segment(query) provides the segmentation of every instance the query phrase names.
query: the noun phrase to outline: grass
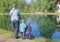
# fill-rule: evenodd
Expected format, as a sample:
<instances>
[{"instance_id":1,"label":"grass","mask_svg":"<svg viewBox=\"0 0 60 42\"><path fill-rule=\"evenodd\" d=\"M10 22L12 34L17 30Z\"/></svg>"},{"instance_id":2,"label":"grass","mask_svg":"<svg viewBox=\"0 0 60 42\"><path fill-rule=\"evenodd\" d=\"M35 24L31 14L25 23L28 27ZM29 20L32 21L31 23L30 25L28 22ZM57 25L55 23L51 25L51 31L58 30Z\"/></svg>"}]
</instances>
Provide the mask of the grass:
<instances>
[{"instance_id":1,"label":"grass","mask_svg":"<svg viewBox=\"0 0 60 42\"><path fill-rule=\"evenodd\" d=\"M49 39L41 38L37 39L36 37L35 41L38 42L60 42L60 40L55 40Z\"/></svg>"},{"instance_id":2,"label":"grass","mask_svg":"<svg viewBox=\"0 0 60 42\"><path fill-rule=\"evenodd\" d=\"M13 32L2 29L0 29L0 34L8 34L12 39L14 34L13 33Z\"/></svg>"},{"instance_id":3,"label":"grass","mask_svg":"<svg viewBox=\"0 0 60 42\"><path fill-rule=\"evenodd\" d=\"M60 42L60 40L54 40L42 38L35 38L34 40L37 42ZM10 37L13 38L13 32L2 29L0 29L0 34L9 34Z\"/></svg>"}]
</instances>

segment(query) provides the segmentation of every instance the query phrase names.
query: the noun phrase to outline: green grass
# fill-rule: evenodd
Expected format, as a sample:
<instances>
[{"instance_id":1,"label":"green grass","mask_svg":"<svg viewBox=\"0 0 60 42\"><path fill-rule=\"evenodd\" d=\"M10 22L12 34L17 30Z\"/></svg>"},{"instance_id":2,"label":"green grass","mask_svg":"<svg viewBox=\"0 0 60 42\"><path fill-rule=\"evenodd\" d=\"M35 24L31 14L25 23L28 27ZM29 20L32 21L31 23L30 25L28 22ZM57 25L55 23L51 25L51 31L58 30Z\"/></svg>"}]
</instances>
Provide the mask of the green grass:
<instances>
[{"instance_id":1,"label":"green grass","mask_svg":"<svg viewBox=\"0 0 60 42\"><path fill-rule=\"evenodd\" d=\"M2 29L0 29L0 34L8 34L12 39L14 34L13 33L13 32Z\"/></svg>"},{"instance_id":2,"label":"green grass","mask_svg":"<svg viewBox=\"0 0 60 42\"><path fill-rule=\"evenodd\" d=\"M49 39L41 38L37 39L36 37L35 41L38 42L60 42L60 40L55 40Z\"/></svg>"},{"instance_id":3,"label":"green grass","mask_svg":"<svg viewBox=\"0 0 60 42\"><path fill-rule=\"evenodd\" d=\"M54 40L42 38L35 38L34 40L37 42L60 42L60 40ZM2 29L0 29L0 34L9 34L12 39L13 37L13 32Z\"/></svg>"}]
</instances>

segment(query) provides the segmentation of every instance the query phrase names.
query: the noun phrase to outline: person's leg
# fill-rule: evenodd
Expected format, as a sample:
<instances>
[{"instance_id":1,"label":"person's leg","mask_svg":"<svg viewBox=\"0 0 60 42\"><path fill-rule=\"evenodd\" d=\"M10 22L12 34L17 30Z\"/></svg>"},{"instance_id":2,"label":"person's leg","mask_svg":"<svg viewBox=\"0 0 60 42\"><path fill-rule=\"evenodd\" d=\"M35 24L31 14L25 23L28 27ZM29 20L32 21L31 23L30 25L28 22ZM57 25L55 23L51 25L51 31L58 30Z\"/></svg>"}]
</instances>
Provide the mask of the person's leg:
<instances>
[{"instance_id":1,"label":"person's leg","mask_svg":"<svg viewBox=\"0 0 60 42\"><path fill-rule=\"evenodd\" d=\"M26 36L28 40L29 38L29 33L26 33Z\"/></svg>"},{"instance_id":2,"label":"person's leg","mask_svg":"<svg viewBox=\"0 0 60 42\"><path fill-rule=\"evenodd\" d=\"M22 33L20 34L22 39L24 39L24 32L20 32Z\"/></svg>"},{"instance_id":3,"label":"person's leg","mask_svg":"<svg viewBox=\"0 0 60 42\"><path fill-rule=\"evenodd\" d=\"M15 23L15 30L14 28L15 36L17 39L18 35L19 23L17 20Z\"/></svg>"},{"instance_id":4,"label":"person's leg","mask_svg":"<svg viewBox=\"0 0 60 42\"><path fill-rule=\"evenodd\" d=\"M23 38L23 32L20 32L20 38Z\"/></svg>"},{"instance_id":5,"label":"person's leg","mask_svg":"<svg viewBox=\"0 0 60 42\"><path fill-rule=\"evenodd\" d=\"M16 38L15 31L16 30L15 27L15 23L16 22L12 21L13 29L14 34L14 38Z\"/></svg>"},{"instance_id":6,"label":"person's leg","mask_svg":"<svg viewBox=\"0 0 60 42\"><path fill-rule=\"evenodd\" d=\"M31 39L31 34L29 32L29 39Z\"/></svg>"},{"instance_id":7,"label":"person's leg","mask_svg":"<svg viewBox=\"0 0 60 42\"><path fill-rule=\"evenodd\" d=\"M24 37L26 37L26 32L24 32Z\"/></svg>"}]
</instances>

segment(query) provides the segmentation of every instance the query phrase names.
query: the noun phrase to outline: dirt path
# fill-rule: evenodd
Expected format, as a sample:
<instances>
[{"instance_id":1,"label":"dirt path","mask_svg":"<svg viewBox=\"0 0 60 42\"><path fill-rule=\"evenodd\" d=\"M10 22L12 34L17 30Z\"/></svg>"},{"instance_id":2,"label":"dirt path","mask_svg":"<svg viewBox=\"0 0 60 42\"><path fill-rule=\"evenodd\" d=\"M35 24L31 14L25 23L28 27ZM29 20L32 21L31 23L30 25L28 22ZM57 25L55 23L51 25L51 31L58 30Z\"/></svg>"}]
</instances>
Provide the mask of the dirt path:
<instances>
[{"instance_id":1,"label":"dirt path","mask_svg":"<svg viewBox=\"0 0 60 42\"><path fill-rule=\"evenodd\" d=\"M25 40L21 39L13 39L7 34L0 34L0 42L36 42L34 40L30 40L24 39Z\"/></svg>"}]
</instances>

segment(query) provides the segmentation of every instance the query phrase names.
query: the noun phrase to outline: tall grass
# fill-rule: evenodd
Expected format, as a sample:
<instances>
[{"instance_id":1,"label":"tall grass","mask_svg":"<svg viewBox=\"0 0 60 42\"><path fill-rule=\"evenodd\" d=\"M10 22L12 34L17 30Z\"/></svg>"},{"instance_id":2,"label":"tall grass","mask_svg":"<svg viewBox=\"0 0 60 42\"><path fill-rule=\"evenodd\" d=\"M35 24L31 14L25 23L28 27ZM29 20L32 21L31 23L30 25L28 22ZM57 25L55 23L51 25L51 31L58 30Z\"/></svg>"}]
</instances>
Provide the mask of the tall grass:
<instances>
[{"instance_id":1,"label":"tall grass","mask_svg":"<svg viewBox=\"0 0 60 42\"><path fill-rule=\"evenodd\" d=\"M11 24L10 17L7 15L0 15L0 29L2 29L11 30L12 28L11 29Z\"/></svg>"}]
</instances>

